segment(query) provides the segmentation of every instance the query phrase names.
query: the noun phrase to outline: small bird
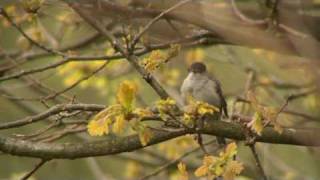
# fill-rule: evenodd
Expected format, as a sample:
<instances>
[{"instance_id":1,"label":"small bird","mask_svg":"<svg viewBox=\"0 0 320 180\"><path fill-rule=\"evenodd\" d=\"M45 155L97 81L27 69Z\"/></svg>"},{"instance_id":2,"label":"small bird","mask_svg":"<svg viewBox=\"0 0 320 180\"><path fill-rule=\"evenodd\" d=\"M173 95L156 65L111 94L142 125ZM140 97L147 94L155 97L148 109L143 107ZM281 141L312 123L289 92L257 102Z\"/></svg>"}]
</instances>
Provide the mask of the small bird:
<instances>
[{"instance_id":1,"label":"small bird","mask_svg":"<svg viewBox=\"0 0 320 180\"><path fill-rule=\"evenodd\" d=\"M228 118L227 104L223 95L222 89L219 81L213 77L209 76L206 66L201 62L196 62L190 65L188 76L184 80L180 90L184 105L187 105L188 96L192 96L195 100L205 102L212 105L217 106L220 110L220 115L224 115ZM221 137L217 137L218 144L226 144L225 139ZM200 138L202 137L197 137Z\"/></svg>"}]
</instances>

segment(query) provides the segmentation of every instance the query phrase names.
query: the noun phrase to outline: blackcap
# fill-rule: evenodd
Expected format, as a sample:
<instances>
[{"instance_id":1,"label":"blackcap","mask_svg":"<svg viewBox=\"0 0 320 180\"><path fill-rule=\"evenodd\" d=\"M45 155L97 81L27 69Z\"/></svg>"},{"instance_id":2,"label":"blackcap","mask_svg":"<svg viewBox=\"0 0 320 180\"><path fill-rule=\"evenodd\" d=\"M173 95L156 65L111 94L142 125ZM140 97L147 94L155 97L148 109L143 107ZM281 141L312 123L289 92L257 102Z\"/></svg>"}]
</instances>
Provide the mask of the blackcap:
<instances>
[{"instance_id":1,"label":"blackcap","mask_svg":"<svg viewBox=\"0 0 320 180\"><path fill-rule=\"evenodd\" d=\"M220 115L224 115L228 118L227 105L219 81L215 78L209 75L206 68L205 64L200 62L196 62L190 65L188 76L184 80L180 90L184 105L187 106L189 96L198 101L202 101L215 106L220 109ZM217 139L219 144L225 144L225 139L217 137Z\"/></svg>"}]
</instances>

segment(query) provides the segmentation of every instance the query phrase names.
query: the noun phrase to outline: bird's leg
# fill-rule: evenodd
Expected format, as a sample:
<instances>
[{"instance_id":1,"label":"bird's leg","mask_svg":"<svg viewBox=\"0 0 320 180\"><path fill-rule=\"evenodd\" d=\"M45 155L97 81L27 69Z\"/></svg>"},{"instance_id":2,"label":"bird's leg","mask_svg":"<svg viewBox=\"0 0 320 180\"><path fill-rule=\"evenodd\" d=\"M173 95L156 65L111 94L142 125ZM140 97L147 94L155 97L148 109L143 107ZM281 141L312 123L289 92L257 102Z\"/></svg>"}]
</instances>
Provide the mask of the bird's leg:
<instances>
[{"instance_id":1,"label":"bird's leg","mask_svg":"<svg viewBox=\"0 0 320 180\"><path fill-rule=\"evenodd\" d=\"M206 155L208 155L208 153L205 148L203 142L202 136L200 132L200 131L204 126L204 119L205 118L201 117L199 122L198 120L196 124L197 137L197 141L201 149L204 153Z\"/></svg>"},{"instance_id":2,"label":"bird's leg","mask_svg":"<svg viewBox=\"0 0 320 180\"><path fill-rule=\"evenodd\" d=\"M221 148L226 146L226 141L224 137L222 137L216 136L216 137L218 144ZM220 108L220 110L218 114L217 113L218 117L218 120L221 120L223 115L222 110L222 108Z\"/></svg>"}]
</instances>

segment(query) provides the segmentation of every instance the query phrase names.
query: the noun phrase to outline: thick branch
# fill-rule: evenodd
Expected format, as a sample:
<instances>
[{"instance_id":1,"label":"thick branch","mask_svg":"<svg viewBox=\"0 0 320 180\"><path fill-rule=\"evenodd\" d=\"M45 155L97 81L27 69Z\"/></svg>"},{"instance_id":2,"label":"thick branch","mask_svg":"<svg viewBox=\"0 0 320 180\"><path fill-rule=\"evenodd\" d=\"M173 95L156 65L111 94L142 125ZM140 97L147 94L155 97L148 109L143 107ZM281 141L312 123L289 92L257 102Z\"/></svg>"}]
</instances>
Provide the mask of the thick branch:
<instances>
[{"instance_id":1,"label":"thick branch","mask_svg":"<svg viewBox=\"0 0 320 180\"><path fill-rule=\"evenodd\" d=\"M0 137L0 151L13 155L30 157L56 159L73 159L94 156L99 156L116 154L124 152L131 152L143 148L137 135L132 135L125 137L116 137L108 138L105 140L93 142L77 143L64 143L60 144L56 143L43 143L26 141L10 138ZM278 144L302 145L305 146L320 146L320 135L316 131L304 130L296 130L284 129L283 133L279 134L269 127L266 127L261 136L257 137L257 142L273 143ZM200 130L201 133L206 134L225 137L238 140L245 140L245 135L241 126L237 124L212 120L205 123L205 128ZM199 133L190 129L188 130L184 130L171 132L157 131L153 131L153 136L149 144L150 145L156 144L171 139L188 134Z\"/></svg>"}]
</instances>

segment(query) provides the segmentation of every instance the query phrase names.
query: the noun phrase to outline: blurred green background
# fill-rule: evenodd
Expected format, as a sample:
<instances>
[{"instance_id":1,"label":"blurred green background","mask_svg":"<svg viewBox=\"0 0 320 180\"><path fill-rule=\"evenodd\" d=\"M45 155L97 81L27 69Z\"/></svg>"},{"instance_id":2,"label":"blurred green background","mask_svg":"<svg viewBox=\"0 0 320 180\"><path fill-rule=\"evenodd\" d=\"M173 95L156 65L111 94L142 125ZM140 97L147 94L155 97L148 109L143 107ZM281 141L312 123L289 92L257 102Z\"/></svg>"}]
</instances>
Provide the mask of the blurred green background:
<instances>
[{"instance_id":1,"label":"blurred green background","mask_svg":"<svg viewBox=\"0 0 320 180\"><path fill-rule=\"evenodd\" d=\"M280 107L287 96L313 86L314 75L308 66L295 65L305 61L298 57L279 54L269 51L229 45L215 45L183 48L177 57L173 58L154 73L156 77L172 96L178 98L179 88L187 72L188 65L195 60L202 61L206 63L210 72L220 80L229 105L230 111L235 97L243 94L247 76L247 69L252 69L257 73L256 82L263 85L255 87L259 101L273 107ZM135 179L149 172L163 163L149 153L138 151L118 155L85 159L69 160L53 160L49 162L36 173L33 178L50 180L61 179L65 180L82 179L100 179L104 177L108 179ZM75 96L78 102L109 105L115 101L115 95L118 85L124 80L134 80L139 86L137 106L152 105L159 98L149 86L125 60L117 60L111 62L104 70L87 82L86 82L66 93L70 96ZM313 180L320 179L320 153L319 148L303 147L284 145L277 145L258 143L257 148L267 175L272 179L279 179L296 180L300 179ZM77 18L72 16L67 8L58 1L46 1L39 11L38 16L30 21L24 19L19 25L26 30L39 29L42 35L38 40L51 46L58 42L58 48L78 42L82 38L95 34L94 30ZM95 60L96 66L91 62L74 62L43 72L31 75L42 83L55 90L61 90L83 76L102 62ZM38 113L46 109L43 104L38 101L14 101L0 95L0 122L9 122L33 114ZM27 47L26 42L19 40L21 36L14 28L9 26L1 18L0 29L0 54L20 54L15 56L17 60L28 53L37 53L40 49ZM39 160L35 159L0 154L0 179L17 179L30 170ZM319 97L316 93L288 104L288 109L307 114L317 119L319 118ZM23 81L18 79L0 83L0 88L18 97L38 97L42 94ZM243 143L239 143L239 160L245 164L245 170L239 179L258 179L259 173L249 149ZM94 42L80 48L72 49L68 53L96 55L105 55L111 49L104 37L99 37ZM319 121L314 121L281 113L279 123L286 127L313 128L319 127ZM49 63L57 62L60 58L50 55L45 55L38 58L29 59L14 70L27 69L44 66ZM20 128L9 130L1 130L1 136L13 136L13 134L29 134L48 125L48 122L44 121ZM63 138L57 142L76 142L100 139L87 136L87 132L83 132ZM9 9L17 5L17 1L1 0L0 6ZM153 152L162 157L167 156L156 146L146 148L148 152ZM185 160L199 165L201 158L199 154ZM16 21L26 14L17 8ZM0 55L0 66L5 65L9 61L4 57ZM48 36L56 37L48 43ZM48 101L49 106L57 103L53 101ZM275 82L284 86L269 85ZM63 125L52 130L64 129ZM241 3L255 3L248 0ZM130 171L138 171L130 176ZM163 175L158 177L160 179L167 176ZM66 101L58 97L58 101ZM173 173L176 167L171 167ZM138 169L131 170L132 166ZM156 41L157 37L152 37Z\"/></svg>"}]
</instances>

